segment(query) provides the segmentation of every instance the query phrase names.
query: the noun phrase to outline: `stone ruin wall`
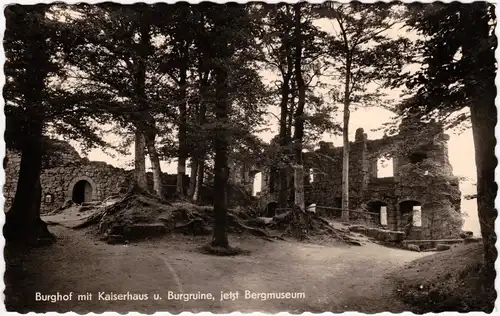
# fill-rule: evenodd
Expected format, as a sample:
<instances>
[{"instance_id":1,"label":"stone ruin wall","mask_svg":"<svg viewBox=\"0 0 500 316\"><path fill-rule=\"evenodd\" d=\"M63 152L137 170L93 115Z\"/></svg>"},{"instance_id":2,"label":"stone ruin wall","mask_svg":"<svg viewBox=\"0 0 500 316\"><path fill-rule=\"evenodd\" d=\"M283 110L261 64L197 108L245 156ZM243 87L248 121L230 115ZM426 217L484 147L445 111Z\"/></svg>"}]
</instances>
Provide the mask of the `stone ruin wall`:
<instances>
[{"instance_id":1,"label":"stone ruin wall","mask_svg":"<svg viewBox=\"0 0 500 316\"><path fill-rule=\"evenodd\" d=\"M68 146L60 146L59 151L55 154L50 155L45 163L40 178L42 190L41 212L46 213L64 204L67 200L71 200L73 195L73 189L78 182L83 180L89 182L91 189L91 201L100 201L113 194L118 192L125 181L128 172L122 169L114 167L103 162L95 162L79 156L75 149L66 143ZM6 163L4 164L5 178L4 192L5 202L5 208L6 212L11 206L16 193L21 157L18 152L7 150L6 157Z\"/></svg>"},{"instance_id":2,"label":"stone ruin wall","mask_svg":"<svg viewBox=\"0 0 500 316\"><path fill-rule=\"evenodd\" d=\"M378 158L398 148L397 144L405 140L401 135L374 140L368 140L362 129L357 129L355 141L350 143L350 209L365 208L374 202L385 204L387 212L387 229L403 231L410 220L408 214L402 212L401 203L407 201L418 201L422 207L421 216L421 227L412 227L407 239L448 238L458 233L455 219L460 213L460 192L458 188L458 179L454 176L448 159L447 136L441 133L430 142L431 146L426 146L426 161L430 161L439 169L441 176L432 178L431 183L420 174L410 174L415 169L407 155L393 155L393 177L381 178L376 177ZM42 192L42 212L47 212L64 204L67 200L71 200L75 184L83 180L90 183L92 200L97 201L124 190L130 178L130 172L101 162L93 162L79 156L75 149L65 142L59 142L58 154L50 156L47 160L41 175ZM341 207L342 147L335 147L330 143L322 142L314 153L304 153L305 182L305 198L307 204L315 203L322 206ZM262 171L261 196L266 203L277 202L277 184L271 192L272 177L269 168L263 169L247 163L231 167L230 182L241 185L250 194L253 189L254 176ZM19 154L7 150L7 158L4 162L6 181L4 188L5 210L9 209L15 195L20 162ZM175 193L176 175L163 174L167 197ZM369 216L375 225L380 225L379 219ZM148 183L152 188L152 175L148 173ZM309 181L309 171L313 172L313 182ZM189 184L189 177L186 176L185 184ZM51 201L46 199L48 194L52 197ZM289 173L293 179L293 169ZM450 191L454 194L442 194ZM419 181L414 180L420 177Z\"/></svg>"},{"instance_id":3,"label":"stone ruin wall","mask_svg":"<svg viewBox=\"0 0 500 316\"><path fill-rule=\"evenodd\" d=\"M363 209L372 212L375 205L384 205L386 209L387 230L405 231L415 213L403 212L404 205L410 201L419 202L421 209L421 227L411 226L407 232L407 239L434 239L455 237L459 234L461 227L456 220L461 217L460 210L461 197L458 178L454 176L449 162L447 142L449 137L442 132L437 132L435 136L430 137L425 147L425 159L417 164L411 161L407 153L400 147L411 135L401 133L395 136L370 141L362 129L357 129L354 142L350 142L349 199L350 209ZM304 153L305 185L305 194L306 204L314 203L318 205L341 208L342 166L342 147L334 147L332 143L321 142L318 149L313 153ZM241 168L238 172L238 179L251 192L253 184L253 177L258 171L262 171L261 193L259 195L266 203L277 202L278 184L272 185L272 181L278 181L278 175L271 176L270 167L263 169ZM392 153L393 177L377 177L377 159ZM431 163L438 176L428 177L421 177L423 171L418 169L421 164ZM366 217L376 226L380 226L380 219L371 215ZM421 174L407 174L405 170L417 170ZM323 213L339 213L340 211L317 210ZM352 212L351 218L356 219L361 214ZM310 177L308 172L313 172L313 182L309 181ZM288 174L293 178L293 170L289 170Z\"/></svg>"},{"instance_id":4,"label":"stone ruin wall","mask_svg":"<svg viewBox=\"0 0 500 316\"><path fill-rule=\"evenodd\" d=\"M80 182L85 181L90 187L89 193L90 201L102 201L108 197L127 191L134 171L117 168L104 162L90 161L86 158L82 158L78 153L68 142L50 139L51 150L50 155L44 156L43 167L40 179L42 190L41 213L47 213L65 204L68 200L72 200L75 186ZM11 150L7 150L4 162L5 182L3 190L5 199L4 210L8 211L14 199L17 187L21 158L19 153ZM167 197L174 196L176 191L177 174L163 173L163 185ZM149 190L153 191L153 181L152 172L146 173ZM186 194L189 184L189 176L186 175L184 181ZM212 195L206 192L205 196Z\"/></svg>"}]
</instances>

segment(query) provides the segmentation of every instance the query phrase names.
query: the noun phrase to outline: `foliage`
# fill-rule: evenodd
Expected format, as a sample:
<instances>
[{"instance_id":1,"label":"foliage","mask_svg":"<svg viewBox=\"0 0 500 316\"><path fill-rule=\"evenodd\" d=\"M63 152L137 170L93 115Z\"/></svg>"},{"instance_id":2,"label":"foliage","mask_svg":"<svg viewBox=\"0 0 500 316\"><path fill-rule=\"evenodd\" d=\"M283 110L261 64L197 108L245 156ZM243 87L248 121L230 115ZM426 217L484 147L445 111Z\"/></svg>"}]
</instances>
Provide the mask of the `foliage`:
<instances>
[{"instance_id":1,"label":"foliage","mask_svg":"<svg viewBox=\"0 0 500 316\"><path fill-rule=\"evenodd\" d=\"M420 38L413 49L416 61L422 65L416 74L407 71L394 82L395 85L405 84L412 98L401 105L401 112L405 114L419 115L424 119L432 117L444 122L451 127L456 126L468 121L469 117L468 113L459 111L466 107L473 106L478 98L495 90L494 80L496 71L494 52L497 44L497 40L494 34L495 20L494 5L484 2L476 2L472 4L464 4L458 2L447 4L440 3L428 4L413 4L410 8L411 15L407 22L408 26L417 31Z\"/></svg>"},{"instance_id":2,"label":"foliage","mask_svg":"<svg viewBox=\"0 0 500 316\"><path fill-rule=\"evenodd\" d=\"M55 131L71 139L79 140L88 147L95 146L107 146L100 136L95 124L106 120L106 116L99 109L98 104L94 103L96 95L90 96L79 93L71 93L61 86L60 79L63 73L63 66L58 58L62 54L62 49L67 43L66 33L59 23L54 19L53 14L59 7L55 5L41 5L29 6L13 5L6 8L6 29L4 39L4 47L6 58L4 69L6 83L3 89L4 97L6 101L4 109L7 121L5 138L8 148L18 148L23 142L23 138L31 133L33 122L42 122L45 132Z\"/></svg>"},{"instance_id":3,"label":"foliage","mask_svg":"<svg viewBox=\"0 0 500 316\"><path fill-rule=\"evenodd\" d=\"M407 52L411 42L406 36L392 34L396 30L405 33L402 28L406 13L405 8L398 4L366 4L355 2L344 4L325 2L314 7L315 12L319 18L326 19L329 23L333 33L327 37L328 75L334 82L331 91L332 102L347 103L355 107L364 106L384 106L381 98L384 94L382 88L386 88L393 77L398 76L408 59Z\"/></svg>"},{"instance_id":4,"label":"foliage","mask_svg":"<svg viewBox=\"0 0 500 316\"><path fill-rule=\"evenodd\" d=\"M495 227L494 222L497 215L494 204L498 188L494 178L494 173L497 162L495 151L496 140L494 136L497 119L497 110L495 104L496 89L494 81L497 66L495 61L494 52L497 45L497 40L494 31L496 20L493 3L477 2L470 4L455 3L447 4L438 3L414 6L408 25L425 37L418 44L422 55L421 60L423 66L416 74L403 76L400 82L404 82L414 93L411 100L402 104L400 113L404 116L409 114L416 117L431 118L446 122L454 127L467 119L469 113L459 111L466 107L470 109L476 159L478 216L480 221L482 238L485 249L485 258L486 270L494 275L494 263L497 256Z\"/></svg>"}]
</instances>

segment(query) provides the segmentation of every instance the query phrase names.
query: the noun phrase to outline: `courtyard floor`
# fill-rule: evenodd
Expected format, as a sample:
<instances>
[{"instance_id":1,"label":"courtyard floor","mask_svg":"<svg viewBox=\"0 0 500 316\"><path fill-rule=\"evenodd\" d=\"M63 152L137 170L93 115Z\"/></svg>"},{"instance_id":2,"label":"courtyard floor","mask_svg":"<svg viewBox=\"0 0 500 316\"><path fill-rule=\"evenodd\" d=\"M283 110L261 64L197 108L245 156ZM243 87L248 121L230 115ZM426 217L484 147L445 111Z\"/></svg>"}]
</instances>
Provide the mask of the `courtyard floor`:
<instances>
[{"instance_id":1,"label":"courtyard floor","mask_svg":"<svg viewBox=\"0 0 500 316\"><path fill-rule=\"evenodd\" d=\"M57 225L49 227L58 237L58 241L53 245L35 249L26 254L6 252L8 272L6 276L6 304L9 311L27 312L32 311L40 312L51 311L64 312L73 311L79 313L113 311L119 312L138 311L144 313L163 311L174 313L183 311L225 313L237 311L246 312L256 311L273 313L287 311L292 313L329 311L334 312L354 311L373 313L386 311L401 312L410 308L399 301L388 275L407 263L428 254L389 248L371 243L361 246L347 246L340 244L327 246L289 241L270 242L254 237L229 236L231 244L252 251L249 255L230 257L217 257L199 253L197 248L207 242L207 238L171 235L164 238L123 245L110 245L100 241L88 231L75 230ZM306 298L272 300L244 299L245 290L254 293L283 292L303 292ZM128 292L138 294L148 294L148 300L105 301L99 298L98 292L122 294ZM169 290L173 293L213 293L214 300L168 300ZM37 291L39 295L72 293L72 300L51 302L36 300ZM220 291L239 293L238 299L220 301ZM92 299L79 300L77 295L92 293ZM155 300L153 294L159 295Z\"/></svg>"}]
</instances>

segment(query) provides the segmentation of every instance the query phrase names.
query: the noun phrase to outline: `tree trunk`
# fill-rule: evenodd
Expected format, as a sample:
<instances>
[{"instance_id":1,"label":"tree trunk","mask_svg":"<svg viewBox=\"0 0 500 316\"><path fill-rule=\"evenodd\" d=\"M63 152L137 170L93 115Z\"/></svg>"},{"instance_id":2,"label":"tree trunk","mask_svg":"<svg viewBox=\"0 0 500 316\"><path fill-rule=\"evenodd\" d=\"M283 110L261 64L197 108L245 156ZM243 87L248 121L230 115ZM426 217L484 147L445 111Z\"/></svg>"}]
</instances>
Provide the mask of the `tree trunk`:
<instances>
[{"instance_id":1,"label":"tree trunk","mask_svg":"<svg viewBox=\"0 0 500 316\"><path fill-rule=\"evenodd\" d=\"M43 151L42 144L42 126L41 122L34 122L30 127L30 135L28 135L22 150L19 176L15 195L12 207L6 214L6 223L3 230L6 240L22 240L30 242L35 241L39 238L52 237L45 224L40 217L41 195L40 174L41 176Z\"/></svg>"},{"instance_id":2,"label":"tree trunk","mask_svg":"<svg viewBox=\"0 0 500 316\"><path fill-rule=\"evenodd\" d=\"M151 50L150 43L150 26L146 16L142 16L140 24L140 42L137 49L138 57L135 72L135 93L138 99L138 111L135 123L135 161L134 180L130 189L131 191L139 193L149 191L147 183L145 161L146 134L154 131L154 127L149 126L151 122L150 108L147 101L145 88L146 84L146 70L147 60L150 55Z\"/></svg>"},{"instance_id":3,"label":"tree trunk","mask_svg":"<svg viewBox=\"0 0 500 316\"><path fill-rule=\"evenodd\" d=\"M140 128L136 128L135 135L135 155L134 160L135 164L134 175L134 179L133 184L131 190L137 192L148 192L147 180L146 176L145 153L145 138Z\"/></svg>"},{"instance_id":4,"label":"tree trunk","mask_svg":"<svg viewBox=\"0 0 500 316\"><path fill-rule=\"evenodd\" d=\"M345 84L344 99L343 122L343 144L342 177L342 206L341 221L349 221L349 156L350 148L349 139L350 101L350 59L348 58L346 65L346 73Z\"/></svg>"},{"instance_id":5,"label":"tree trunk","mask_svg":"<svg viewBox=\"0 0 500 316\"><path fill-rule=\"evenodd\" d=\"M178 158L177 177L176 194L181 197L184 196L184 179L186 171L187 149L187 134L186 136L187 128L186 101L186 74L187 70L185 68L181 70L180 86L179 121L179 145Z\"/></svg>"},{"instance_id":6,"label":"tree trunk","mask_svg":"<svg viewBox=\"0 0 500 316\"><path fill-rule=\"evenodd\" d=\"M294 205L298 206L301 210L305 210L304 185L304 170L302 165L295 165L294 168L294 185L295 189L294 200Z\"/></svg>"},{"instance_id":7,"label":"tree trunk","mask_svg":"<svg viewBox=\"0 0 500 316\"><path fill-rule=\"evenodd\" d=\"M288 167L287 163L290 150L290 134L288 133L289 127L287 123L289 115L288 105L290 90L290 81L293 69L293 58L291 48L288 39L281 39L285 42L281 45L285 48L286 52L287 67L286 71L283 75L283 82L281 88L280 117L279 143L281 148L280 157L280 161L281 165L279 171L279 183L278 204L280 208L284 208L288 207L289 190L288 181Z\"/></svg>"},{"instance_id":8,"label":"tree trunk","mask_svg":"<svg viewBox=\"0 0 500 316\"><path fill-rule=\"evenodd\" d=\"M200 160L196 157L192 157L191 159L191 163L190 178L188 192L188 198L193 199L196 186L198 171L198 160Z\"/></svg>"},{"instance_id":9,"label":"tree trunk","mask_svg":"<svg viewBox=\"0 0 500 316\"><path fill-rule=\"evenodd\" d=\"M155 144L155 139L154 135L152 136L148 135L145 139L148 152L152 168L153 174L153 188L157 196L164 199L164 193L163 184L162 173L159 156L156 149Z\"/></svg>"},{"instance_id":10,"label":"tree trunk","mask_svg":"<svg viewBox=\"0 0 500 316\"><path fill-rule=\"evenodd\" d=\"M495 207L495 199L497 191L497 185L495 182L495 168L497 164L495 153L496 138L495 137L495 127L497 120L497 110L495 106L494 97L490 96L486 96L485 98L471 107L471 118L475 149L475 155L477 174L477 195L478 215L480 223L482 239L484 246L484 257L486 270L494 273L494 265L497 255L497 251L495 245L496 240L495 227L495 221L497 214Z\"/></svg>"},{"instance_id":11,"label":"tree trunk","mask_svg":"<svg viewBox=\"0 0 500 316\"><path fill-rule=\"evenodd\" d=\"M193 197L193 201L198 201L200 198L204 180L204 175L205 163L203 158L200 158L198 164L197 176L197 180L195 189Z\"/></svg>"},{"instance_id":12,"label":"tree trunk","mask_svg":"<svg viewBox=\"0 0 500 316\"><path fill-rule=\"evenodd\" d=\"M215 98L216 102L215 107L215 113L217 125L214 135L214 149L215 153L214 174L214 190L213 194L214 214L214 222L212 246L227 248L229 247L227 232L228 221L227 212L227 187L229 175L228 158L228 153L229 147L227 131L228 117L229 112L228 87L227 80L228 76L225 64L218 64L215 70L216 89ZM223 37L218 43L219 58L223 61L230 57L228 51L228 44ZM222 29L228 25L220 25Z\"/></svg>"},{"instance_id":13,"label":"tree trunk","mask_svg":"<svg viewBox=\"0 0 500 316\"><path fill-rule=\"evenodd\" d=\"M301 67L302 63L302 44L301 21L301 3L297 3L295 6L295 59L295 78L297 83L298 93L298 102L294 117L294 138L295 160L296 165L294 168L294 182L295 186L294 195L294 201L302 204L295 204L300 207L303 212L305 210L304 199L303 163L302 152L302 144L304 133L304 120L305 94L305 84L302 75L302 71Z\"/></svg>"},{"instance_id":14,"label":"tree trunk","mask_svg":"<svg viewBox=\"0 0 500 316\"><path fill-rule=\"evenodd\" d=\"M289 102L287 136L290 141L293 138L292 133L292 128L294 127L295 115L295 107L296 103L295 102L297 91L296 83L294 78L290 83L291 85ZM288 189L287 195L288 199L288 203L290 207L294 207L295 195L295 189L294 174L295 170L293 166L288 166L286 170L287 179L288 183L287 189ZM289 142L289 145L292 149L294 144L291 142ZM294 154L293 149L290 153Z\"/></svg>"},{"instance_id":15,"label":"tree trunk","mask_svg":"<svg viewBox=\"0 0 500 316\"><path fill-rule=\"evenodd\" d=\"M196 146L195 154L197 165L194 171L196 176L193 182L193 194L192 198L194 202L199 200L203 184L204 176L204 166L205 162L204 160L207 147L207 138L202 132L202 138ZM202 55L199 61L199 74L198 72L200 83L199 89L200 97L200 103L198 111L197 122L199 127L201 131L205 123L207 107L205 102L207 102L207 94L210 71L203 71L204 67L207 63ZM201 25L203 35L204 32L204 24Z\"/></svg>"}]
</instances>

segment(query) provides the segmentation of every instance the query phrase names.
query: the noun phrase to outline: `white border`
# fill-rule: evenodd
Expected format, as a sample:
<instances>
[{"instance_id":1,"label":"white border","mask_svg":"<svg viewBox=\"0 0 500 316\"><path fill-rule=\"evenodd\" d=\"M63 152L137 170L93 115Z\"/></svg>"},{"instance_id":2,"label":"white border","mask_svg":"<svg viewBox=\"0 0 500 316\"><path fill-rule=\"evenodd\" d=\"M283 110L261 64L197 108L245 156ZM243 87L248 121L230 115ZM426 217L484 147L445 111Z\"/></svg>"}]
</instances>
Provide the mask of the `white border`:
<instances>
[{"instance_id":1,"label":"white border","mask_svg":"<svg viewBox=\"0 0 500 316\"><path fill-rule=\"evenodd\" d=\"M51 3L55 1L39 1L23 0L12 2L4 3L1 16L0 31L2 38L5 30L5 20L3 11L8 4L26 4ZM4 100L2 95L1 100L0 127L2 143L0 147L0 155L2 162L5 155L5 144L3 141L5 129ZM497 273L497 277L495 281L495 288L497 291L497 298L492 315L500 315L500 282L498 277L500 269L500 264L498 258L495 265ZM178 1L157 1L145 0L141 1L125 0L119 1L112 1L124 4L131 4L139 2L148 3L162 2L169 3L174 3ZM3 88L5 81L3 70L4 58L0 58L0 65L2 69L2 74L0 77L0 86ZM196 315L206 316L211 315L243 315L239 312L227 314L216 314L209 312L203 312ZM101 3L107 1L98 1L94 0L86 1L76 1L64 1L65 3L72 4L83 2L88 3ZM123 315L115 312L106 312L101 314L91 313L85 315L99 315L108 316ZM2 301L5 302L5 294L4 296L5 285L2 277L0 290ZM496 11L497 21L500 17L500 9L498 2L490 1L486 1L496 4L495 13ZM15 315L19 313L7 312L3 303L0 310L1 314ZM3 277L5 270L5 263L2 250L1 254L2 260L0 264ZM5 183L5 174L2 167L0 182L3 191L3 187ZM500 173L500 166L497 165L495 172L495 180L498 184L498 180ZM282 1L274 0L270 0L266 3L277 3L281 2L292 3L298 2L289 0ZM302 315L308 316L315 315L334 315L330 312L326 312L321 314L303 313ZM500 50L498 44L495 53L497 64L500 59ZM3 227L5 220L4 212L1 212L0 219L0 225ZM497 233L500 222L500 216L498 216L495 222L495 230ZM364 315L366 314L355 312L344 312L343 315ZM2 233L0 240L0 247L3 249L5 245L5 241ZM5 202L3 194L0 194L0 206L2 209ZM495 82L497 86L500 86L500 76L497 71ZM445 312L440 315L463 315L457 312ZM495 151L497 157L500 157L500 144L497 144ZM473 316L485 315L485 313L479 312L472 312L467 314ZM370 0L362 0L363 3L375 3L382 1ZM271 315L265 313L255 312L246 315ZM495 32L498 39L500 39L500 32L497 25ZM500 125L496 125L495 134L499 136ZM166 312L158 312L154 315L173 315ZM195 315L190 312L183 312L178 315L184 316L187 315ZM495 202L495 206L499 205L500 199L498 193ZM247 3L248 1L237 0L230 2L237 3ZM59 313L51 312L45 314L50 316L59 315ZM386 316L393 314L389 312L375 314ZM314 3L321 3L325 1L312 0L307 2ZM399 314L405 316L414 314L409 312L404 312ZM133 312L126 315L145 315L137 312ZM0 55L4 56L3 44L0 48ZM497 95L495 102L498 105L500 101L500 96ZM497 237L496 247L499 251L500 242ZM434 1L425 0L417 2L427 3L436 2ZM81 315L73 312L65 313L65 315ZM282 312L275 315L282 316L291 314ZM418 1L413 1L403 0L402 3L413 3ZM230 1L224 1L216 0L210 2L223 3ZM337 0L337 2L348 3L348 0ZM469 0L460 1L464 3L469 3L474 2ZM441 2L446 3L450 3L455 1L446 0ZM29 312L27 316L36 315L34 312ZM201 1L185 1L191 3L198 3ZM428 313L424 315L434 315L434 313Z\"/></svg>"}]
</instances>

